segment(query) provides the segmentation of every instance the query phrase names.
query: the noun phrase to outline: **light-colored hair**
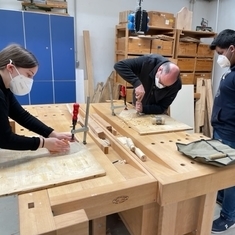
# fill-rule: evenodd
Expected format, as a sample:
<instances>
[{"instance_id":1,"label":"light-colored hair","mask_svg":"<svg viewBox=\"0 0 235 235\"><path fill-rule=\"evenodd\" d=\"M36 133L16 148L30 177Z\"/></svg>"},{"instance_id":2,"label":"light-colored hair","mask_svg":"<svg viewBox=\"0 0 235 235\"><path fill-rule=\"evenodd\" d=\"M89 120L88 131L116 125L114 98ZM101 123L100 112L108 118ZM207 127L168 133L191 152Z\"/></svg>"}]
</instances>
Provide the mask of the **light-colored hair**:
<instances>
[{"instance_id":1,"label":"light-colored hair","mask_svg":"<svg viewBox=\"0 0 235 235\"><path fill-rule=\"evenodd\" d=\"M17 67L26 68L32 68L38 66L39 64L35 56L29 51L20 45L16 44L10 44L10 45L6 47L0 51L0 70L2 70L7 66L5 65L9 64L11 60L13 62L11 63Z\"/></svg>"}]
</instances>

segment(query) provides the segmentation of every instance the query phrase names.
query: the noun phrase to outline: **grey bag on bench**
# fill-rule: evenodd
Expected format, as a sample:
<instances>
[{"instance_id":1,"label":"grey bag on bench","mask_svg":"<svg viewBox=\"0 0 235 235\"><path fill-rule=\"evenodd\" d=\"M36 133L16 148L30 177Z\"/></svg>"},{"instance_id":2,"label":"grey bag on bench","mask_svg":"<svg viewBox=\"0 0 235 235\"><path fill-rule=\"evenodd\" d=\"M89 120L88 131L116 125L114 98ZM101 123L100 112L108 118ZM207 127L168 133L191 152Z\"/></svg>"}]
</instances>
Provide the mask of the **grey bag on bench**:
<instances>
[{"instance_id":1,"label":"grey bag on bench","mask_svg":"<svg viewBox=\"0 0 235 235\"><path fill-rule=\"evenodd\" d=\"M235 164L235 149L232 148L227 145L223 144L221 141L212 139L208 140L203 139L201 140L192 142L188 144L179 143L179 142L176 143L178 151L191 158L195 160L196 161L221 167L224 166L228 165Z\"/></svg>"}]
</instances>

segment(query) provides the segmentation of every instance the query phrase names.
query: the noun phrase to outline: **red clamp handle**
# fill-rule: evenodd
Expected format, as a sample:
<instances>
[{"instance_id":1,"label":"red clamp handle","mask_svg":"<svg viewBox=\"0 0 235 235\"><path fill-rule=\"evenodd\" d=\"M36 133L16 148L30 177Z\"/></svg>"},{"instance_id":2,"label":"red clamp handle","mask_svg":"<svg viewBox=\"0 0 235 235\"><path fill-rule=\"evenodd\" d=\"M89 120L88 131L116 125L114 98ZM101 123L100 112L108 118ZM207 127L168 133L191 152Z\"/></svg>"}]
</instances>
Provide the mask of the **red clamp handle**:
<instances>
[{"instance_id":1,"label":"red clamp handle","mask_svg":"<svg viewBox=\"0 0 235 235\"><path fill-rule=\"evenodd\" d=\"M75 103L73 106L73 115L72 120L77 122L79 110L79 106L80 108L79 104Z\"/></svg>"},{"instance_id":2,"label":"red clamp handle","mask_svg":"<svg viewBox=\"0 0 235 235\"><path fill-rule=\"evenodd\" d=\"M121 88L121 95L122 97L126 97L126 87L122 85Z\"/></svg>"}]
</instances>

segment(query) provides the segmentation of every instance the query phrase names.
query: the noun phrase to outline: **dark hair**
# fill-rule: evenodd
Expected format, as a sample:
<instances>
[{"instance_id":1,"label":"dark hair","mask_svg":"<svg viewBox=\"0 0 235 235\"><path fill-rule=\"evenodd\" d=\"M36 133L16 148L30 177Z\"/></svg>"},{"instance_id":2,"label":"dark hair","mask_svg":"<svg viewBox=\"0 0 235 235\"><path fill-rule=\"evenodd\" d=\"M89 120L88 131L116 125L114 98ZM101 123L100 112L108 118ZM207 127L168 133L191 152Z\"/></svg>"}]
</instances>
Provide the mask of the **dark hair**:
<instances>
[{"instance_id":1,"label":"dark hair","mask_svg":"<svg viewBox=\"0 0 235 235\"><path fill-rule=\"evenodd\" d=\"M223 49L225 49L229 48L230 45L234 45L235 47L235 31L230 29L226 29L222 31L221 31L215 38L211 44L210 47L211 50L215 50L215 49L217 46Z\"/></svg>"},{"instance_id":2,"label":"dark hair","mask_svg":"<svg viewBox=\"0 0 235 235\"><path fill-rule=\"evenodd\" d=\"M32 68L38 66L39 63L38 62L35 56L29 51L20 45L16 44L11 44L0 51L0 70L4 69L8 63L9 64L11 60L13 65L14 64L16 67L27 68Z\"/></svg>"}]
</instances>

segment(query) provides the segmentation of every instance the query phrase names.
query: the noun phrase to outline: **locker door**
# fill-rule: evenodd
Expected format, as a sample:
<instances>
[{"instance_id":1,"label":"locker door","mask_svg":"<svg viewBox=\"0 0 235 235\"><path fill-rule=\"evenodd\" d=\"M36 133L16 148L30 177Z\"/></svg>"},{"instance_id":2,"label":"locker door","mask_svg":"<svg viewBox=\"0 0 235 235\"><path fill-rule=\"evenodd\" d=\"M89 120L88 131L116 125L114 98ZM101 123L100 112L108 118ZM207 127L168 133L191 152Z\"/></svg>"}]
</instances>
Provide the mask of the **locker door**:
<instances>
[{"instance_id":1,"label":"locker door","mask_svg":"<svg viewBox=\"0 0 235 235\"><path fill-rule=\"evenodd\" d=\"M1 28L0 35L0 50L7 46L8 44L12 43L16 43L21 45L24 46L24 37L23 24L22 11L5 10L1 9L0 10L0 30Z\"/></svg>"},{"instance_id":2,"label":"locker door","mask_svg":"<svg viewBox=\"0 0 235 235\"><path fill-rule=\"evenodd\" d=\"M51 30L53 58L53 63L54 79L57 80L75 80L75 62L74 39L74 19L73 17L65 16L51 15L50 17L51 21Z\"/></svg>"},{"instance_id":3,"label":"locker door","mask_svg":"<svg viewBox=\"0 0 235 235\"><path fill-rule=\"evenodd\" d=\"M30 12L24 12L26 47L29 50L35 55L39 62L39 68L37 73L34 78L34 83L33 88L30 94L31 104L54 103L53 84L52 72L51 51L50 28L49 15L45 14Z\"/></svg>"},{"instance_id":4,"label":"locker door","mask_svg":"<svg viewBox=\"0 0 235 235\"><path fill-rule=\"evenodd\" d=\"M12 43L20 44L21 46L25 46L24 35L23 19L22 15L22 11L6 10L0 9L0 30L1 28L0 35L0 50ZM16 97L20 104L24 105L28 105L29 103L29 95L24 95L26 96L16 96Z\"/></svg>"},{"instance_id":5,"label":"locker door","mask_svg":"<svg viewBox=\"0 0 235 235\"><path fill-rule=\"evenodd\" d=\"M63 16L51 15L51 26L52 48L53 63L54 81L55 103L75 102L76 100L75 73L75 62L74 39L74 17Z\"/></svg>"}]
</instances>

